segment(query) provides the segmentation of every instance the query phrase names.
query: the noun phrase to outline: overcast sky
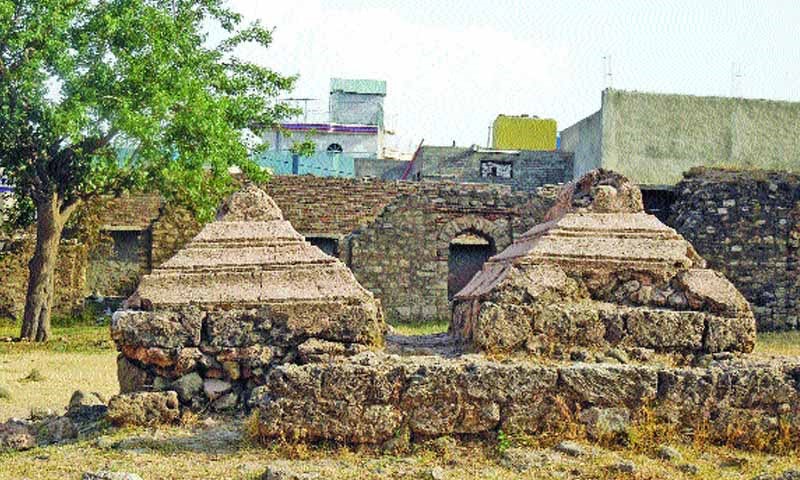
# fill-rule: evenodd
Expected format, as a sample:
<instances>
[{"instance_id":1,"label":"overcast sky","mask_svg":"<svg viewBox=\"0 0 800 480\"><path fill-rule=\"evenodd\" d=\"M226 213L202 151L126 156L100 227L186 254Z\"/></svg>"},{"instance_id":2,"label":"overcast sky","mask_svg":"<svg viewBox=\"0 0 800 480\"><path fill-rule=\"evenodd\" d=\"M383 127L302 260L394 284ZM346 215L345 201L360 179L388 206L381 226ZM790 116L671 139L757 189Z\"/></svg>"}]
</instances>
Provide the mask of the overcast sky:
<instances>
[{"instance_id":1,"label":"overcast sky","mask_svg":"<svg viewBox=\"0 0 800 480\"><path fill-rule=\"evenodd\" d=\"M546 2L515 0L417 0L232 0L230 5L248 20L260 19L265 26L274 27L274 45L268 50L245 49L246 56L286 74L301 75L293 95L320 98L317 108L327 109L329 77L386 79L387 83L386 114L388 125L396 131L388 143L405 150L412 150L423 137L427 145L487 143L487 128L497 114L528 114L557 119L559 131L598 110L605 82L603 56L611 56L612 87L627 90L763 98L800 101L800 1L692 1L586 1ZM733 82L734 64L739 75Z\"/></svg>"}]
</instances>

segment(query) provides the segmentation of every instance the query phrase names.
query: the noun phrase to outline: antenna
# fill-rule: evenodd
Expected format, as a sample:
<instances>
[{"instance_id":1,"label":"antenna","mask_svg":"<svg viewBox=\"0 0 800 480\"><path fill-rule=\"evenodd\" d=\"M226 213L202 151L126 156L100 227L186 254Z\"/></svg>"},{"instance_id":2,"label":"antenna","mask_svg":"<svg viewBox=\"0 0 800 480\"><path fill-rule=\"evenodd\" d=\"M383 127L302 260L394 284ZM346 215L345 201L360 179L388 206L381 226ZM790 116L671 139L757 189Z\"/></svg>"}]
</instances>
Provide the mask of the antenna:
<instances>
[{"instance_id":1,"label":"antenna","mask_svg":"<svg viewBox=\"0 0 800 480\"><path fill-rule=\"evenodd\" d=\"M736 63L737 62L732 62L731 73L731 96L736 98L739 94L740 80L743 76L741 70L741 66Z\"/></svg>"},{"instance_id":2,"label":"antenna","mask_svg":"<svg viewBox=\"0 0 800 480\"><path fill-rule=\"evenodd\" d=\"M611 54L602 57L603 63L603 83L606 88L612 88L612 80L613 78L611 64Z\"/></svg>"}]
</instances>

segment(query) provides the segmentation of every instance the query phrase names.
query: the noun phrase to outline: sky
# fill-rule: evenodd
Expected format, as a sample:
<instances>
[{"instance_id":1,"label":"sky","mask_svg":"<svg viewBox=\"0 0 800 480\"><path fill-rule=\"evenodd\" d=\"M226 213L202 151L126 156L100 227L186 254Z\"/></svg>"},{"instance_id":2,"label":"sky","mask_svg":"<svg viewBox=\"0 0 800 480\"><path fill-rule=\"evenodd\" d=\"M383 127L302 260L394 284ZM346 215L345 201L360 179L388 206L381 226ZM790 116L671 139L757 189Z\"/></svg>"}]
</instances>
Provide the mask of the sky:
<instances>
[{"instance_id":1,"label":"sky","mask_svg":"<svg viewBox=\"0 0 800 480\"><path fill-rule=\"evenodd\" d=\"M498 114L526 114L557 119L559 131L600 109L601 91L609 85L617 89L699 95L732 96L800 101L800 1L693 0L689 1L623 0L542 2L531 0L230 0L229 5L248 21L258 20L273 30L274 42L268 49L243 46L240 55L285 74L300 75L294 91L288 97L313 97L312 109L326 110L330 77L386 79L385 113L387 126L395 133L387 138L388 145L411 152L422 139L426 145L486 145L489 126Z\"/></svg>"}]
</instances>

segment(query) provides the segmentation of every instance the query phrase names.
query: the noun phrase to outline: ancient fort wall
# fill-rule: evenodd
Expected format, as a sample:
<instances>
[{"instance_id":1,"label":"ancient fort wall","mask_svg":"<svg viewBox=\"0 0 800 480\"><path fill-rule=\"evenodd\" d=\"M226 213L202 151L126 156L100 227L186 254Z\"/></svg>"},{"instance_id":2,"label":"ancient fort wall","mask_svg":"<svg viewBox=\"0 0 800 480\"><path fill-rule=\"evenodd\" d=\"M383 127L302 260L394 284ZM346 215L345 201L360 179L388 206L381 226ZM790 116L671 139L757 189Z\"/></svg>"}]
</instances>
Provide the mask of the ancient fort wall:
<instances>
[{"instance_id":1,"label":"ancient fort wall","mask_svg":"<svg viewBox=\"0 0 800 480\"><path fill-rule=\"evenodd\" d=\"M800 244L800 175L776 172L707 170L690 171L676 187L677 200L672 206L672 214L668 223L684 236L706 260L711 268L725 274L749 301L761 330L790 329L800 328L800 274L798 270L798 248Z\"/></svg>"}]
</instances>

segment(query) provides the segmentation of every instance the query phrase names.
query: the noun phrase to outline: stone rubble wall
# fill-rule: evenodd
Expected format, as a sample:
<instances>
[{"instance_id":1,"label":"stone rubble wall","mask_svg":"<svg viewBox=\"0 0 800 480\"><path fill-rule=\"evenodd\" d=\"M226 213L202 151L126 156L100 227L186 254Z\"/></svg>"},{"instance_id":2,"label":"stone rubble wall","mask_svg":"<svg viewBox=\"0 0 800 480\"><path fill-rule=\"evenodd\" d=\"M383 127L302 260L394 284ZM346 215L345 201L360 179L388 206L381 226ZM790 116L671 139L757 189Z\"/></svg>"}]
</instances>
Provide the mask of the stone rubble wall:
<instances>
[{"instance_id":1,"label":"stone rubble wall","mask_svg":"<svg viewBox=\"0 0 800 480\"><path fill-rule=\"evenodd\" d=\"M496 254L512 243L515 236L523 233L542 219L553 199L526 192L512 192L506 187L476 184L421 183L415 192L401 196L387 206L372 223L353 232L345 241L344 248L340 248L341 256L351 269L361 285L381 300L387 319L403 321L430 321L450 318L450 304L448 298L448 259L450 242L462 233L473 233L489 241Z\"/></svg>"},{"instance_id":2,"label":"stone rubble wall","mask_svg":"<svg viewBox=\"0 0 800 480\"><path fill-rule=\"evenodd\" d=\"M534 434L563 426L595 408L623 410L632 419L644 409L657 413L657 420L708 434L708 441L728 441L732 430L760 439L797 438L800 433L800 358L778 360L712 360L704 368L609 364L544 364L488 361L475 355L452 360L439 357L401 357L367 352L339 362L279 366L271 371L264 385L254 390L250 404L259 411L260 434L269 437L310 441L334 441L350 443L383 444L407 432L413 439L450 435L496 435L497 431Z\"/></svg>"},{"instance_id":3,"label":"stone rubble wall","mask_svg":"<svg viewBox=\"0 0 800 480\"><path fill-rule=\"evenodd\" d=\"M35 234L24 234L8 242L0 253L0 318L19 319L23 314L29 274L28 262L33 255L35 244ZM59 248L59 254L55 277L54 314L59 315L68 315L82 307L85 296L85 283L87 263L87 249L85 245L73 240L63 240Z\"/></svg>"},{"instance_id":4,"label":"stone rubble wall","mask_svg":"<svg viewBox=\"0 0 800 480\"><path fill-rule=\"evenodd\" d=\"M376 306L356 302L332 301L328 303L288 302L269 305L258 308L202 311L195 307L187 307L174 311L142 311L124 310L116 312L112 320L111 335L121 353L118 357L118 377L121 393L145 391L176 391L182 405L195 410L210 408L215 411L232 410L243 405L252 389L264 383L270 370L279 364L304 362L360 353L381 344L385 325Z\"/></svg>"},{"instance_id":5,"label":"stone rubble wall","mask_svg":"<svg viewBox=\"0 0 800 480\"><path fill-rule=\"evenodd\" d=\"M788 173L761 171L734 171L693 169L675 188L677 199L672 206L672 214L667 223L684 236L708 263L709 267L725 274L751 304L759 330L800 329L800 268L798 249L800 245L800 176Z\"/></svg>"}]
</instances>

